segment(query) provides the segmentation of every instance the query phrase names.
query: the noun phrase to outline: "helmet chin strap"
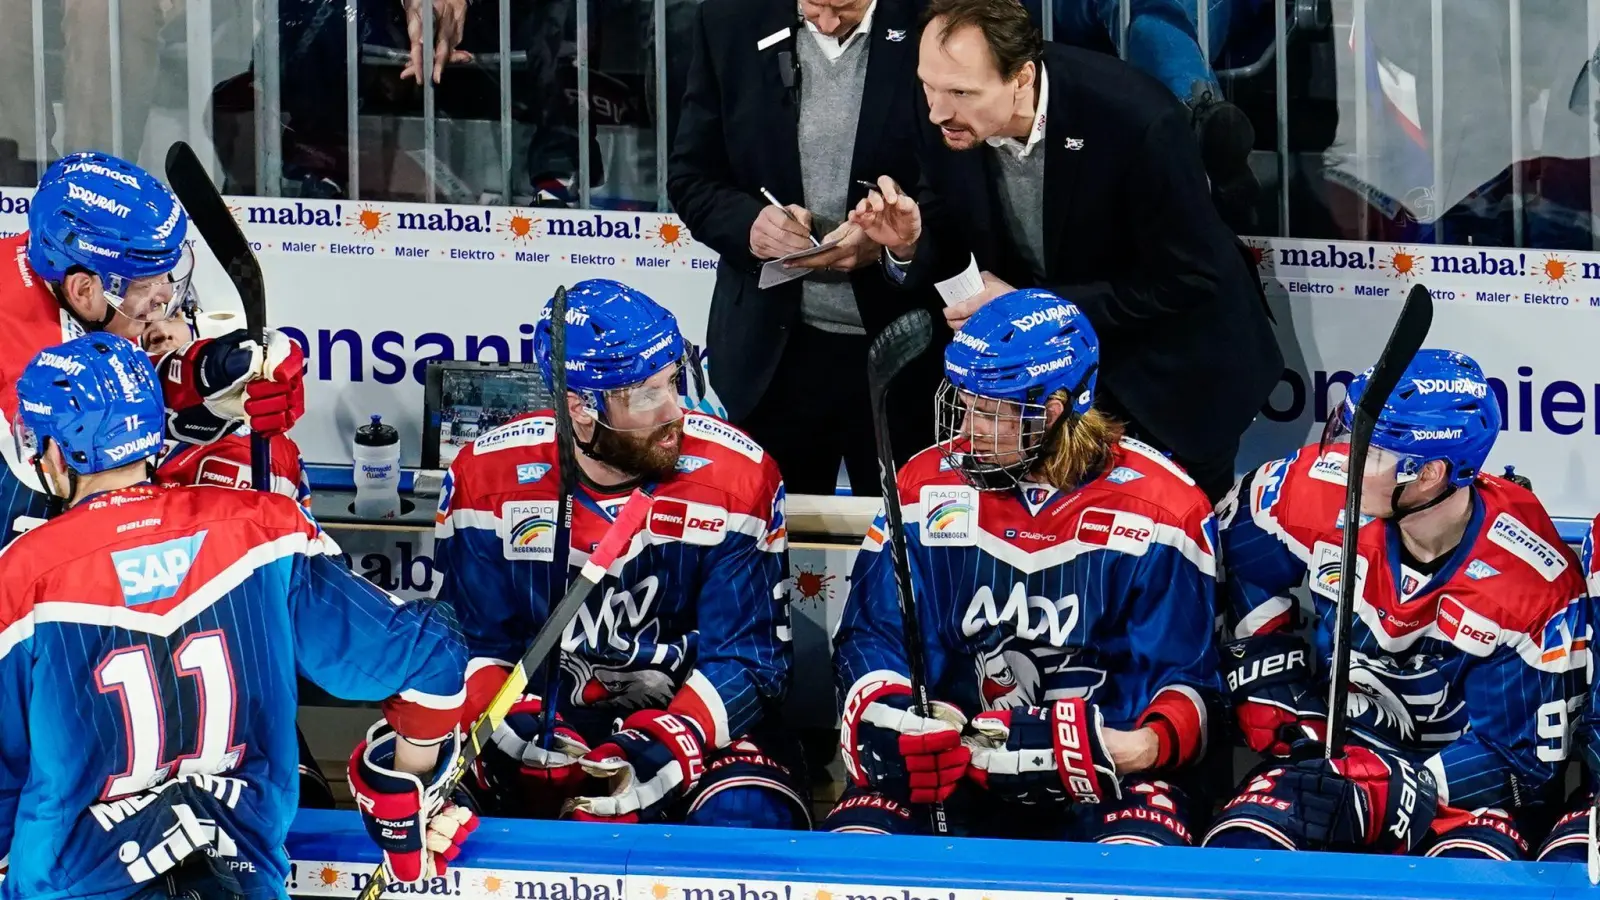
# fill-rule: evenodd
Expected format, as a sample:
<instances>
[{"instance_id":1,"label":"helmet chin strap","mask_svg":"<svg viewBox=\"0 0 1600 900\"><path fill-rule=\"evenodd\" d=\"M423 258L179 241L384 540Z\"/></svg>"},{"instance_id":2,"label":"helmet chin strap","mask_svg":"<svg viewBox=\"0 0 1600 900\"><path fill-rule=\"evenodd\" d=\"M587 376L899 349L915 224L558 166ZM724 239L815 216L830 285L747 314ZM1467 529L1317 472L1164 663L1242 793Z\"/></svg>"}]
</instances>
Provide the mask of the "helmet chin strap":
<instances>
[{"instance_id":1,"label":"helmet chin strap","mask_svg":"<svg viewBox=\"0 0 1600 900\"><path fill-rule=\"evenodd\" d=\"M1435 497L1414 507L1402 508L1400 504L1400 498L1406 485L1396 485L1391 494L1391 505L1392 513L1390 521L1398 524L1402 520L1407 517L1432 508L1448 499L1459 489L1453 484L1448 486Z\"/></svg>"},{"instance_id":2,"label":"helmet chin strap","mask_svg":"<svg viewBox=\"0 0 1600 900\"><path fill-rule=\"evenodd\" d=\"M60 307L81 327L87 332L101 332L106 330L119 312L108 302L106 306L106 313L98 323L89 321L79 314L65 298L64 283L58 282L51 285L52 291Z\"/></svg>"}]
</instances>

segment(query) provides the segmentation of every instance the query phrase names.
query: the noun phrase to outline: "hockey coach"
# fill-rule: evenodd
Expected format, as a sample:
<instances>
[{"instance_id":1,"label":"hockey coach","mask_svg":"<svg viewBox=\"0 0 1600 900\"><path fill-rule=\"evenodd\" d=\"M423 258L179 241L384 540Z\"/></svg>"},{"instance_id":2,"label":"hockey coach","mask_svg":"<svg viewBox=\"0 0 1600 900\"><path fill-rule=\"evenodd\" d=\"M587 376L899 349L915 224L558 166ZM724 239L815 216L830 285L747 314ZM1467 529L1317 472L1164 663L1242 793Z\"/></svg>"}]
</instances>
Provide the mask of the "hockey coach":
<instances>
[{"instance_id":1,"label":"hockey coach","mask_svg":"<svg viewBox=\"0 0 1600 900\"><path fill-rule=\"evenodd\" d=\"M1015 288L1044 286L1086 313L1102 343L1099 407L1126 423L1128 433L1172 455L1215 502L1230 487L1240 438L1284 369L1261 287L1246 250L1216 214L1187 111L1160 83L1113 56L1043 41L1019 0L931 0L923 17L918 66L924 115L919 146L921 182L912 190L885 176L850 217L886 248L884 270L890 280L912 287L934 284L946 295L945 319L956 329L982 304Z\"/></svg>"}]
</instances>

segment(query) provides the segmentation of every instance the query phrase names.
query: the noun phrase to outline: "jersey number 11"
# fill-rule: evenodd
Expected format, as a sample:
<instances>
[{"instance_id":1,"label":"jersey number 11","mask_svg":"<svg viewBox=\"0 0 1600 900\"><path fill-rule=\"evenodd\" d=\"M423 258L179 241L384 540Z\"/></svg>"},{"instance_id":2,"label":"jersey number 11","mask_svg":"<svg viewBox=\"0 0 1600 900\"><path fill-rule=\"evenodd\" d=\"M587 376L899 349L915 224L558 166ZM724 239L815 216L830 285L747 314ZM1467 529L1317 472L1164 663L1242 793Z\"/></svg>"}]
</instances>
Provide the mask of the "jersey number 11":
<instances>
[{"instance_id":1,"label":"jersey number 11","mask_svg":"<svg viewBox=\"0 0 1600 900\"><path fill-rule=\"evenodd\" d=\"M178 675L197 678L199 736L195 752L163 763L166 707L160 698L150 648L144 645L122 649L108 655L95 670L100 693L118 692L125 722L128 763L127 771L109 778L100 798L104 801L146 791L167 780L189 774L219 774L237 767L244 748L233 746L235 706L234 677L223 631L208 631L189 636L172 655Z\"/></svg>"}]
</instances>

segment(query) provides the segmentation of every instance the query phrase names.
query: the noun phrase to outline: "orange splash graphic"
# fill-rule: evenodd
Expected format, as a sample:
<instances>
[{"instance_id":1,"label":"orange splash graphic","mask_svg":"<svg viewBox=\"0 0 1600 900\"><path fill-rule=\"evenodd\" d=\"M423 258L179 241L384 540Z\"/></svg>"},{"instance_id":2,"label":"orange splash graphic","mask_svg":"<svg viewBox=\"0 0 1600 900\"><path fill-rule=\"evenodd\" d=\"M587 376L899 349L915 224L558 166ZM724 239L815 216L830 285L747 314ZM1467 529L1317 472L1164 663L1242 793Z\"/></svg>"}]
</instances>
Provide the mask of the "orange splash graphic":
<instances>
[{"instance_id":1,"label":"orange splash graphic","mask_svg":"<svg viewBox=\"0 0 1600 900\"><path fill-rule=\"evenodd\" d=\"M527 241L541 236L543 219L539 217L535 217L522 210L513 210L508 218L502 223L496 226L496 230L507 235L512 241Z\"/></svg>"},{"instance_id":2,"label":"orange splash graphic","mask_svg":"<svg viewBox=\"0 0 1600 900\"><path fill-rule=\"evenodd\" d=\"M341 874L338 870L324 866L318 874L320 882L323 886L332 887L338 884Z\"/></svg>"},{"instance_id":3,"label":"orange splash graphic","mask_svg":"<svg viewBox=\"0 0 1600 900\"><path fill-rule=\"evenodd\" d=\"M667 885L657 882L652 885L651 890L652 897L656 900L665 900L670 894L670 889Z\"/></svg>"},{"instance_id":4,"label":"orange splash graphic","mask_svg":"<svg viewBox=\"0 0 1600 900\"><path fill-rule=\"evenodd\" d=\"M662 222L646 235L660 248L676 250L685 247L692 242L689 232L682 224L674 219L669 219Z\"/></svg>"},{"instance_id":5,"label":"orange splash graphic","mask_svg":"<svg viewBox=\"0 0 1600 900\"><path fill-rule=\"evenodd\" d=\"M794 585L800 600L831 599L832 595L831 583L837 576L815 571L808 568L804 568L795 576Z\"/></svg>"},{"instance_id":6,"label":"orange splash graphic","mask_svg":"<svg viewBox=\"0 0 1600 900\"><path fill-rule=\"evenodd\" d=\"M1564 284L1572 277L1570 261L1556 257L1551 256L1546 258L1541 268L1541 273L1546 280L1553 284Z\"/></svg>"},{"instance_id":7,"label":"orange splash graphic","mask_svg":"<svg viewBox=\"0 0 1600 900\"><path fill-rule=\"evenodd\" d=\"M364 206L348 217L346 224L361 234L371 236L385 233L390 230L389 220L393 214L370 207Z\"/></svg>"},{"instance_id":8,"label":"orange splash graphic","mask_svg":"<svg viewBox=\"0 0 1600 900\"><path fill-rule=\"evenodd\" d=\"M1423 260L1423 256L1411 254L1397 248L1392 251L1389 258L1380 262L1380 267L1389 269L1393 277L1406 278L1413 276Z\"/></svg>"},{"instance_id":9,"label":"orange splash graphic","mask_svg":"<svg viewBox=\"0 0 1600 900\"><path fill-rule=\"evenodd\" d=\"M832 900L833 896L829 891L820 889L816 891L815 900Z\"/></svg>"},{"instance_id":10,"label":"orange splash graphic","mask_svg":"<svg viewBox=\"0 0 1600 900\"><path fill-rule=\"evenodd\" d=\"M1268 255L1271 251L1268 247L1252 243L1246 245L1253 262L1258 269L1267 266Z\"/></svg>"},{"instance_id":11,"label":"orange splash graphic","mask_svg":"<svg viewBox=\"0 0 1600 900\"><path fill-rule=\"evenodd\" d=\"M498 893L502 885L502 881L498 877L490 875L485 877L483 881L483 889L489 893Z\"/></svg>"}]
</instances>

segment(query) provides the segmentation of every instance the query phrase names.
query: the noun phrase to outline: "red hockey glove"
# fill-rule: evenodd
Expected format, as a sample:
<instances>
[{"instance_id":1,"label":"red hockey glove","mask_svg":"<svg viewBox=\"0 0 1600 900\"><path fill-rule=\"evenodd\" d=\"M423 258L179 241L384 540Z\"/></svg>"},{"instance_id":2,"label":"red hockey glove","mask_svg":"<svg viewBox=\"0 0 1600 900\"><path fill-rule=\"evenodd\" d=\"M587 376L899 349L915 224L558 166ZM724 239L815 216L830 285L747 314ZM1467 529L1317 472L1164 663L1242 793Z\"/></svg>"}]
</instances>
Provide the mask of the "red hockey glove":
<instances>
[{"instance_id":1,"label":"red hockey glove","mask_svg":"<svg viewBox=\"0 0 1600 900\"><path fill-rule=\"evenodd\" d=\"M579 761L583 771L606 782L610 796L576 798L568 806L567 812L576 820L623 822L658 821L671 805L691 791L705 773L705 747L699 727L686 717L658 710L642 710L631 714L608 742L593 749Z\"/></svg>"},{"instance_id":2,"label":"red hockey glove","mask_svg":"<svg viewBox=\"0 0 1600 900\"><path fill-rule=\"evenodd\" d=\"M1326 724L1326 703L1311 690L1310 650L1302 639L1286 634L1264 634L1224 643L1220 660L1239 730L1247 745L1256 752L1281 757L1288 757L1293 742L1308 738L1320 740Z\"/></svg>"},{"instance_id":3,"label":"red hockey glove","mask_svg":"<svg viewBox=\"0 0 1600 900\"><path fill-rule=\"evenodd\" d=\"M541 729L543 703L539 697L528 696L513 705L505 720L495 732L475 763L474 771L479 792L475 795L491 805L482 807L486 815L547 816L557 812L564 801L578 793L589 777L577 763L590 749L581 736L557 715L548 751L544 749Z\"/></svg>"},{"instance_id":4,"label":"red hockey glove","mask_svg":"<svg viewBox=\"0 0 1600 900\"><path fill-rule=\"evenodd\" d=\"M479 821L470 808L442 795L450 771L459 753L460 736L456 732L441 746L438 764L424 783L422 777L398 771L393 767L398 735L382 720L370 729L366 740L356 747L349 761L349 783L369 834L383 851L385 866L395 881L409 883L443 874ZM464 794L456 792L461 802L465 802Z\"/></svg>"},{"instance_id":5,"label":"red hockey glove","mask_svg":"<svg viewBox=\"0 0 1600 900\"><path fill-rule=\"evenodd\" d=\"M961 731L967 719L954 705L933 701L927 718L911 712L911 689L902 676L887 672L875 672L863 677L851 690L845 704L841 740L845 768L855 785L880 789L916 804L942 802L955 790L966 773L971 751L961 743Z\"/></svg>"},{"instance_id":6,"label":"red hockey glove","mask_svg":"<svg viewBox=\"0 0 1600 900\"><path fill-rule=\"evenodd\" d=\"M966 738L971 751L970 778L999 797L1019 803L1066 802L1093 804L1123 797L1117 770L1104 744L1102 716L1097 707L1080 699L1058 700L1048 708L1031 707L978 714L971 724L976 736Z\"/></svg>"},{"instance_id":7,"label":"red hockey glove","mask_svg":"<svg viewBox=\"0 0 1600 900\"><path fill-rule=\"evenodd\" d=\"M163 358L160 365L166 406L173 411L173 436L194 443L208 443L225 433L233 423L244 422L255 432L270 436L287 431L304 411L303 355L298 345L280 332L267 331L265 350L240 330L219 338L197 340Z\"/></svg>"}]
</instances>

